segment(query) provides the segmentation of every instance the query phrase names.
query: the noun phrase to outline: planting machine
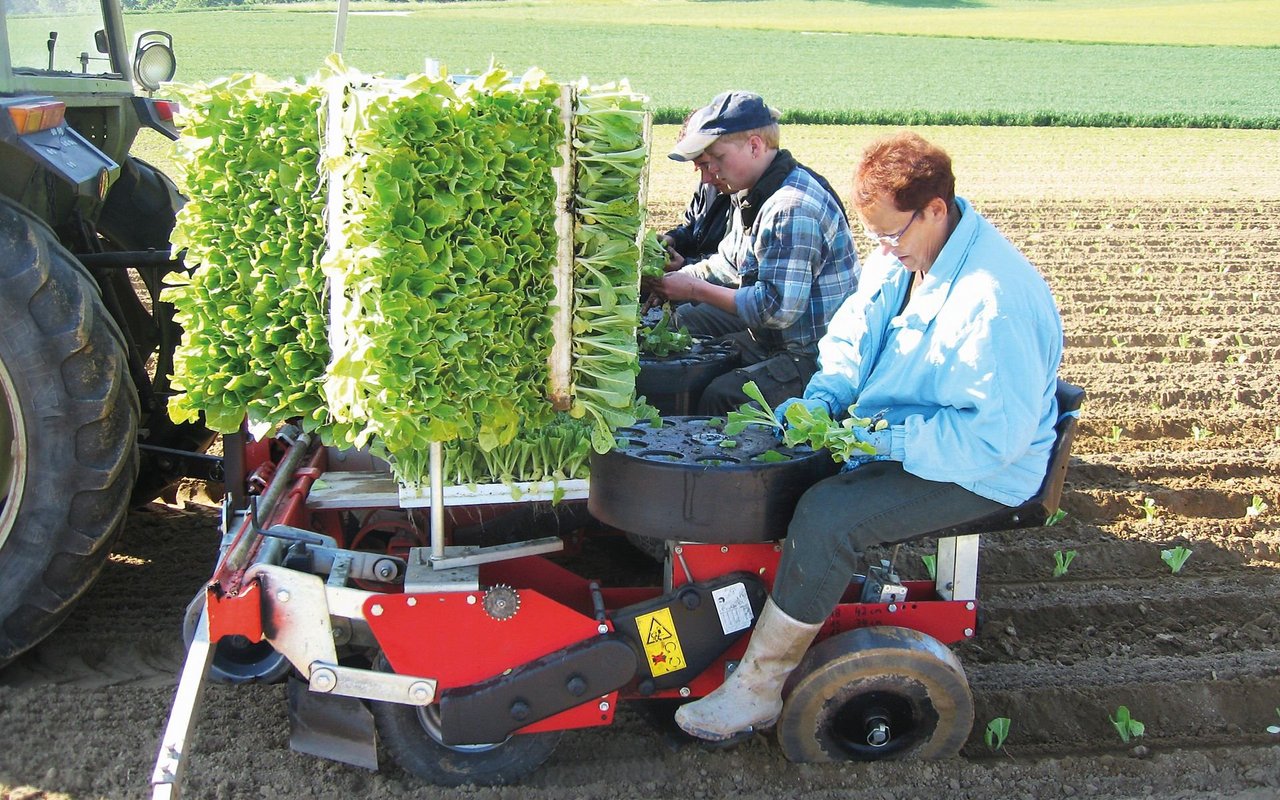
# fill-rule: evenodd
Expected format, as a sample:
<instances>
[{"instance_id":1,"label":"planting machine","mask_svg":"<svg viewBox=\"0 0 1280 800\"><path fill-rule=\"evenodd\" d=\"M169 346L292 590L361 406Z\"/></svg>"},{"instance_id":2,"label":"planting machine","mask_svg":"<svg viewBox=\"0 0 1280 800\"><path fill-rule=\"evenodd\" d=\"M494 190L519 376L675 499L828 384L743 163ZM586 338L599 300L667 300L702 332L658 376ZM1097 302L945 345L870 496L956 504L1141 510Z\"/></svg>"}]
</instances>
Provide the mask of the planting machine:
<instances>
[{"instance_id":1,"label":"planting machine","mask_svg":"<svg viewBox=\"0 0 1280 800\"><path fill-rule=\"evenodd\" d=\"M772 584L788 519L805 488L838 469L824 452L783 448L770 432L746 430L732 449L717 447L724 434L708 418L676 416L618 431L622 447L592 460L590 481L564 481L556 491L562 509L578 509L575 534L489 542L462 539L481 512L552 498L550 486L444 486L439 445L433 445L430 487L416 492L398 484L370 458L320 447L308 434L287 428L263 442L227 438L229 482L221 560L189 613L190 649L153 777L155 797L176 796L202 687L208 675L236 682L287 677L293 748L368 768L378 768L378 744L405 770L439 785L492 784L516 781L549 758L563 730L609 726L621 702L677 701L703 696L717 687L736 664ZM1027 504L963 527L938 531L936 580L902 582L887 563L857 577L789 682L775 736L788 759L807 762L953 755L969 736L975 710L963 669L947 646L975 635L979 533L1040 525L1057 508L1083 391L1060 382L1058 437L1042 488ZM583 573L584 540L623 533L664 543L661 586L612 587ZM787 458L758 459L768 450Z\"/></svg>"}]
</instances>

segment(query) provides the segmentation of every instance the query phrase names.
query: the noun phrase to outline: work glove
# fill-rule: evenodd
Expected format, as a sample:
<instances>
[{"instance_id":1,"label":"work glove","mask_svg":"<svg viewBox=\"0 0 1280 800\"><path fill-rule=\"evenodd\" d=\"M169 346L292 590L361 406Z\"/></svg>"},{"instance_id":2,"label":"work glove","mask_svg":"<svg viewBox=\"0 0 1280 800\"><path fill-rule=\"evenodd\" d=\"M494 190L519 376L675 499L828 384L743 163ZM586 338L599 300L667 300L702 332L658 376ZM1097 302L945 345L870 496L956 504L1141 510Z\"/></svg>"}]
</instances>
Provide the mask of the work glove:
<instances>
[{"instance_id":1,"label":"work glove","mask_svg":"<svg viewBox=\"0 0 1280 800\"><path fill-rule=\"evenodd\" d=\"M785 416L787 409L794 405L800 405L807 409L812 413L816 413L820 409L830 414L830 410L826 402L818 399L799 397L792 397L782 402L775 410L775 418L784 430L790 426Z\"/></svg>"},{"instance_id":2,"label":"work glove","mask_svg":"<svg viewBox=\"0 0 1280 800\"><path fill-rule=\"evenodd\" d=\"M854 449L846 453L846 460L841 472L847 471L870 462L877 461L891 460L892 434L890 427L882 421L878 421L870 428L855 427L851 429L856 440L874 450L874 452L867 452ZM881 429L873 430L876 426Z\"/></svg>"}]
</instances>

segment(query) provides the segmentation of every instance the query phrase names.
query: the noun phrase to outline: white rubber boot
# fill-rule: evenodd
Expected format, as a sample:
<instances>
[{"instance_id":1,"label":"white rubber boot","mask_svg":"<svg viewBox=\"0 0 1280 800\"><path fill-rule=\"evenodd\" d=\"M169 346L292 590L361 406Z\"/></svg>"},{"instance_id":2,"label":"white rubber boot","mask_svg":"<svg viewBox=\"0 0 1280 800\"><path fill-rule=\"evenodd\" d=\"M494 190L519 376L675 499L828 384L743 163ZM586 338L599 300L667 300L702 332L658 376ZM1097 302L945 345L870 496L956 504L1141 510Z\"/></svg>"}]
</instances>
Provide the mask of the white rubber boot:
<instances>
[{"instance_id":1,"label":"white rubber boot","mask_svg":"<svg viewBox=\"0 0 1280 800\"><path fill-rule=\"evenodd\" d=\"M783 706L781 691L786 679L799 663L822 625L799 622L786 614L769 597L752 634L747 649L737 668L721 686L700 700L681 706L675 713L676 723L690 735L710 741L723 741L742 734L770 727L777 721Z\"/></svg>"}]
</instances>

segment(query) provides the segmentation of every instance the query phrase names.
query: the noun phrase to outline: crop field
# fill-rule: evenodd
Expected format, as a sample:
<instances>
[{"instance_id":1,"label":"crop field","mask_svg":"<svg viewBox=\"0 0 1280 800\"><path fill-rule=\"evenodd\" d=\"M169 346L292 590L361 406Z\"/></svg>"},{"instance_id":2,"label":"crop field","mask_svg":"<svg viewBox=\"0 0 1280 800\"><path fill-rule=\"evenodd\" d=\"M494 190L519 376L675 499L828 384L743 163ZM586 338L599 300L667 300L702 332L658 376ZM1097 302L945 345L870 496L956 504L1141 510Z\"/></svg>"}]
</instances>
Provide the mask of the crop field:
<instances>
[{"instance_id":1,"label":"crop field","mask_svg":"<svg viewBox=\"0 0 1280 800\"><path fill-rule=\"evenodd\" d=\"M634 6L623 5L620 19L601 18L610 7L592 3L442 5L360 9L350 17L344 55L350 66L401 75L420 71L429 56L460 75L484 70L493 58L516 72L537 65L559 80L629 78L635 88L651 96L659 121L675 122L725 87L757 90L795 122L915 124L1027 124L1280 127L1280 98L1267 76L1280 75L1280 13L1274 5L1224 4L1223 10L1199 15L1250 21L1250 35L1201 45L1097 43L1080 30L1071 42L1030 38L1018 23L996 23L1003 38L970 38L930 19L927 8L907 8L903 13L935 35L885 35L829 26L831 4L803 4L785 28L767 14L757 18L756 3L671 3L671 16L652 12L645 23ZM336 16L329 10L284 9L129 15L130 29L163 29L175 34L180 81L206 80L233 72L260 71L276 76L306 76L317 70L332 46ZM1192 25L1172 26L1159 8L1146 18L1173 41ZM756 20L761 27L708 27L716 20ZM1025 4L1006 11L1027 17ZM1103 10L1085 7L1083 19ZM694 25L682 19L687 6Z\"/></svg>"},{"instance_id":2,"label":"crop field","mask_svg":"<svg viewBox=\"0 0 1280 800\"><path fill-rule=\"evenodd\" d=\"M961 188L1043 270L1058 297L1067 336L1063 376L1089 391L1062 505L1067 515L1054 527L985 536L978 584L983 624L975 638L956 649L974 690L978 722L958 761L792 766L766 736L728 753L677 744L641 710L625 707L613 727L568 734L550 762L517 789L464 791L482 798L831 797L1073 798L1077 797L1268 800L1280 792L1280 737L1267 732L1280 706L1280 354L1280 202L1276 131L1228 131L924 128L954 154ZM216 509L192 501L183 506L154 505L134 513L104 577L53 638L0 675L0 723L8 738L0 756L0 792L15 798L142 797L182 655L178 632L185 603L207 575L214 557ZM391 766L376 775L290 752L282 686L210 687L193 745L188 796L443 798L460 795L423 786ZM785 134L797 153L843 186L854 152L885 128L799 126ZM652 201L657 223L674 221L692 184L687 166L655 160ZM1123 745L1109 719L1122 704L1146 726L1144 737ZM983 727L997 716L1012 720L1003 751L994 754L983 742ZM898 558L905 574L923 577L924 543L904 547ZM1192 553L1176 575L1160 555L1180 545ZM623 547L609 551L644 577L643 561ZM1055 554L1074 554L1064 575L1054 578ZM675 136L669 125L654 132L659 153Z\"/></svg>"}]
</instances>

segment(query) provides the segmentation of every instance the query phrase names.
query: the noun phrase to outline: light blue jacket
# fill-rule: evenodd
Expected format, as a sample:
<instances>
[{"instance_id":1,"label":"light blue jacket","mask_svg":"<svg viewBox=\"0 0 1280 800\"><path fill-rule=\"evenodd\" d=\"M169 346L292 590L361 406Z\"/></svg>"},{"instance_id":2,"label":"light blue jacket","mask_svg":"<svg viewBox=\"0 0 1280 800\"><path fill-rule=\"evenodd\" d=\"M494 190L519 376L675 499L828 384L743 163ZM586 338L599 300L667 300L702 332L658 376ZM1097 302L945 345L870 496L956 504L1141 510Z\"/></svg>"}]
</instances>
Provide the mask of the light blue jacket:
<instances>
[{"instance_id":1,"label":"light blue jacket","mask_svg":"<svg viewBox=\"0 0 1280 800\"><path fill-rule=\"evenodd\" d=\"M1013 507L1034 496L1044 477L1057 419L1055 389L1063 342L1062 324L1052 295L1044 279L1021 253L963 199L956 198L962 218L904 309L902 305L913 275L894 257L879 251L865 263L861 287L839 308L819 346L820 366L803 395L826 403L833 415L842 415L854 403L859 417L883 412L891 427L891 459L902 462L907 472L928 480L955 483L979 495Z\"/></svg>"}]
</instances>

